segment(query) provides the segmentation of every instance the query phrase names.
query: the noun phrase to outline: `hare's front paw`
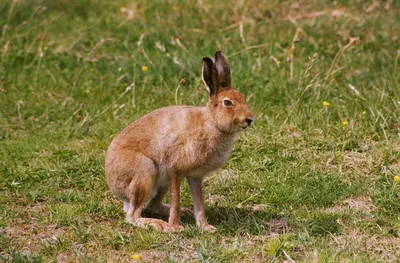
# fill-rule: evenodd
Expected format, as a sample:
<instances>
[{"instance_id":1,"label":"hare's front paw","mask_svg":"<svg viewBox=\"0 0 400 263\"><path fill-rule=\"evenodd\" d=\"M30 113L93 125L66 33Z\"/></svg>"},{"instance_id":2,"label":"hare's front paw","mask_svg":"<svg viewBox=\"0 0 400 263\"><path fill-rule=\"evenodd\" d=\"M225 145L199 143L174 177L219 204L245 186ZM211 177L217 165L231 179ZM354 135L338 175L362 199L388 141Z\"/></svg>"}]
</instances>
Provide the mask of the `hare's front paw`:
<instances>
[{"instance_id":1,"label":"hare's front paw","mask_svg":"<svg viewBox=\"0 0 400 263\"><path fill-rule=\"evenodd\" d=\"M213 226L209 224L206 224L199 227L204 231L212 233L216 232L217 229Z\"/></svg>"}]
</instances>

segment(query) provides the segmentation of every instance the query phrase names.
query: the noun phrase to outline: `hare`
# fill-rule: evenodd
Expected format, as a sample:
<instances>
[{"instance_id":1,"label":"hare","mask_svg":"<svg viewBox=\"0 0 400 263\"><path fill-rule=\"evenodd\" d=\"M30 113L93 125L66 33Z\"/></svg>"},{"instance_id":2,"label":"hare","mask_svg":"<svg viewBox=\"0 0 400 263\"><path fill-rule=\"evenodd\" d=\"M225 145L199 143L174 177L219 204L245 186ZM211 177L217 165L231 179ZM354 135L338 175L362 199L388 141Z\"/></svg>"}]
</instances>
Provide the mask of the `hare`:
<instances>
[{"instance_id":1,"label":"hare","mask_svg":"<svg viewBox=\"0 0 400 263\"><path fill-rule=\"evenodd\" d=\"M185 208L180 209L180 186L183 178L187 178L193 199L196 225L206 231L215 232L215 227L207 223L202 187L203 178L221 167L227 162L234 143L236 134L250 126L254 119L253 115L248 106L244 95L231 87L231 76L228 61L222 52L218 51L214 55L215 64L208 56L202 59L202 79L206 86L209 93L209 99L206 107L184 106L171 106L158 109L136 120L115 137L108 148L105 160L105 171L108 184L114 196L123 201L127 222L140 227L150 225L162 232L170 232L183 230L180 220L181 212L191 212ZM154 214L170 217L168 222L158 219L141 217L142 209L147 200L149 201L145 209ZM162 202L169 189L171 205L167 205Z\"/></svg>"}]
</instances>

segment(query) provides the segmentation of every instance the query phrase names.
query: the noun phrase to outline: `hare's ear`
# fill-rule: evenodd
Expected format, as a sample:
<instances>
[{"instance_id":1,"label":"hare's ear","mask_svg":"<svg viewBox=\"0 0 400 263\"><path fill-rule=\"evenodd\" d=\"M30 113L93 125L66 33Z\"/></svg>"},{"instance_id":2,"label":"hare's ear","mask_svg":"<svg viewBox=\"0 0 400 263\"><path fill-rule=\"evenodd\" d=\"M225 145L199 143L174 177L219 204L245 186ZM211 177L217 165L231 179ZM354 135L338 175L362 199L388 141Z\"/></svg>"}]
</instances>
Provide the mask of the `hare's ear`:
<instances>
[{"instance_id":1,"label":"hare's ear","mask_svg":"<svg viewBox=\"0 0 400 263\"><path fill-rule=\"evenodd\" d=\"M230 67L226 57L225 56L221 51L217 51L215 54L215 64L218 74L218 81L221 87L231 87L231 76Z\"/></svg>"},{"instance_id":2,"label":"hare's ear","mask_svg":"<svg viewBox=\"0 0 400 263\"><path fill-rule=\"evenodd\" d=\"M205 85L206 85L209 92L210 97L216 95L218 91L219 84L218 83L218 75L217 70L213 62L210 58L206 57L202 59L202 79Z\"/></svg>"}]
</instances>

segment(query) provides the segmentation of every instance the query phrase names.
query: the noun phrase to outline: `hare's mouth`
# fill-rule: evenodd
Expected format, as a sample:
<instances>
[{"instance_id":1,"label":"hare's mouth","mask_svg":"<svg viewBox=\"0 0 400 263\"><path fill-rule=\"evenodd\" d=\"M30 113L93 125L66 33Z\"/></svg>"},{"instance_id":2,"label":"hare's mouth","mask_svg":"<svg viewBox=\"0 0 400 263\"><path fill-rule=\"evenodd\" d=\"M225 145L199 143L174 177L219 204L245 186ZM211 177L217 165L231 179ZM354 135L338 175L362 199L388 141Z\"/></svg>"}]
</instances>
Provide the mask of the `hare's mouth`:
<instances>
[{"instance_id":1,"label":"hare's mouth","mask_svg":"<svg viewBox=\"0 0 400 263\"><path fill-rule=\"evenodd\" d=\"M244 120L246 121L241 124L243 125L240 125L240 128L244 130L245 129L246 129L251 126L252 122L254 121L254 117L249 117L251 118L247 118Z\"/></svg>"}]
</instances>

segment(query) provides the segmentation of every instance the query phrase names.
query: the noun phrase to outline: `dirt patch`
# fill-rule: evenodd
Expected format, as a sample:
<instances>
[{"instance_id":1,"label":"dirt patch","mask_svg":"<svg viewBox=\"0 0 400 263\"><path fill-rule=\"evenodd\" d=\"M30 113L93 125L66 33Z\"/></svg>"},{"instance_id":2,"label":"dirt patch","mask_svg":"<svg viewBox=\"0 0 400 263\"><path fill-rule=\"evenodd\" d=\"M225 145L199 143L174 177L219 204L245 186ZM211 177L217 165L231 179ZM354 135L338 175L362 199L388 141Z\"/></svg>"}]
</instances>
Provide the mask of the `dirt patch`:
<instances>
[{"instance_id":1,"label":"dirt patch","mask_svg":"<svg viewBox=\"0 0 400 263\"><path fill-rule=\"evenodd\" d=\"M369 176L373 174L383 161L383 152L379 145L369 137L366 137L361 140L357 141L355 146L353 146L354 150L347 150L344 152L339 152L331 156L327 163L332 164L332 167L335 167L339 169L341 173L351 176Z\"/></svg>"},{"instance_id":2,"label":"dirt patch","mask_svg":"<svg viewBox=\"0 0 400 263\"><path fill-rule=\"evenodd\" d=\"M302 136L302 132L293 125L286 124L282 126L281 125L280 131L282 135L286 135L289 138L298 138Z\"/></svg>"},{"instance_id":3,"label":"dirt patch","mask_svg":"<svg viewBox=\"0 0 400 263\"><path fill-rule=\"evenodd\" d=\"M268 221L267 224L271 229L272 233L280 233L284 232L287 228L288 227L286 218L282 216L276 218L274 218Z\"/></svg>"},{"instance_id":4,"label":"dirt patch","mask_svg":"<svg viewBox=\"0 0 400 263\"><path fill-rule=\"evenodd\" d=\"M358 254L362 251L367 255L373 255L378 258L384 262L396 262L400 256L400 237L386 237L374 235L370 235L363 233L358 229L347 231L349 232L345 231L342 235L333 237L336 246L351 253Z\"/></svg>"},{"instance_id":5,"label":"dirt patch","mask_svg":"<svg viewBox=\"0 0 400 263\"><path fill-rule=\"evenodd\" d=\"M360 152L346 151L343 155L343 159L341 169L342 171L347 172L355 173L355 174L367 176L374 172L376 168L381 162L381 157L377 156L370 152Z\"/></svg>"},{"instance_id":6,"label":"dirt patch","mask_svg":"<svg viewBox=\"0 0 400 263\"><path fill-rule=\"evenodd\" d=\"M62 228L58 228L54 225L42 227L39 228L35 223L23 223L19 222L5 227L4 230L5 237L10 241L12 247L22 253L28 255L37 254L41 249L45 245L50 245L54 243L66 233Z\"/></svg>"},{"instance_id":7,"label":"dirt patch","mask_svg":"<svg viewBox=\"0 0 400 263\"><path fill-rule=\"evenodd\" d=\"M355 197L349 198L334 206L326 209L326 212L331 213L337 213L344 212L349 210L355 212L362 213L370 215L375 208L376 208L373 203L370 197L364 196L359 196Z\"/></svg>"},{"instance_id":8,"label":"dirt patch","mask_svg":"<svg viewBox=\"0 0 400 263\"><path fill-rule=\"evenodd\" d=\"M141 252L140 255L141 262L163 262L169 259L175 262L200 262L200 256L197 251L196 247L192 243L188 243L183 245L176 249L169 251L162 251L150 250Z\"/></svg>"},{"instance_id":9,"label":"dirt patch","mask_svg":"<svg viewBox=\"0 0 400 263\"><path fill-rule=\"evenodd\" d=\"M392 172L396 175L400 174L400 159L396 161L389 165L388 167L390 170Z\"/></svg>"},{"instance_id":10,"label":"dirt patch","mask_svg":"<svg viewBox=\"0 0 400 263\"><path fill-rule=\"evenodd\" d=\"M400 142L396 143L393 145L393 148L395 151L400 153Z\"/></svg>"}]
</instances>

